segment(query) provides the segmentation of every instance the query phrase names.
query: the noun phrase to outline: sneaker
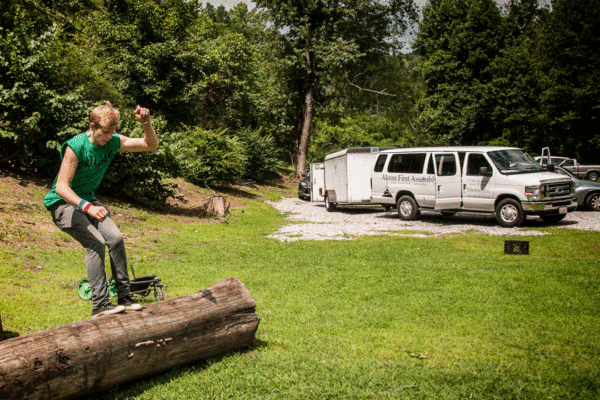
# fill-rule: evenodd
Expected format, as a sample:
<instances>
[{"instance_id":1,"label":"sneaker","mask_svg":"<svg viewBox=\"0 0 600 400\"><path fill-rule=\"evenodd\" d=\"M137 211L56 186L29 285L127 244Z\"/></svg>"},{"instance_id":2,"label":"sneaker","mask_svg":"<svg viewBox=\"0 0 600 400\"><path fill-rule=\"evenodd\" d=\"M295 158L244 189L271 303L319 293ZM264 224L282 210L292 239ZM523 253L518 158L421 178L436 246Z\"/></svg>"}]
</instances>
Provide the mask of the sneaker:
<instances>
[{"instance_id":1,"label":"sneaker","mask_svg":"<svg viewBox=\"0 0 600 400\"><path fill-rule=\"evenodd\" d=\"M123 306L128 310L133 311L137 311L142 309L142 307L139 303L135 302L128 294L128 296L122 297L118 299L118 304L119 306Z\"/></svg>"},{"instance_id":2,"label":"sneaker","mask_svg":"<svg viewBox=\"0 0 600 400\"><path fill-rule=\"evenodd\" d=\"M121 305L117 306L115 306L111 304L108 304L104 305L92 310L92 318L95 318L102 315L106 315L118 313L125 311L125 307Z\"/></svg>"}]
</instances>

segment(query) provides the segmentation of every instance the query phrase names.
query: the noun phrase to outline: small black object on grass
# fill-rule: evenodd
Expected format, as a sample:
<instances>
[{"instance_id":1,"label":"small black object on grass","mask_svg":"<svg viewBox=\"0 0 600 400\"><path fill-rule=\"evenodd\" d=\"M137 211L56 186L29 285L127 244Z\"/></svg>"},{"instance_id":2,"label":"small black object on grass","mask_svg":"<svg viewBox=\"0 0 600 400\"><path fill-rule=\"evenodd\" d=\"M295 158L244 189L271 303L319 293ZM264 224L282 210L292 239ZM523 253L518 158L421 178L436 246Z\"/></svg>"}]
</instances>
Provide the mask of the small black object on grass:
<instances>
[{"instance_id":1,"label":"small black object on grass","mask_svg":"<svg viewBox=\"0 0 600 400\"><path fill-rule=\"evenodd\" d=\"M506 240L504 244L504 252L507 254L529 254L529 243L530 242L526 241Z\"/></svg>"}]
</instances>

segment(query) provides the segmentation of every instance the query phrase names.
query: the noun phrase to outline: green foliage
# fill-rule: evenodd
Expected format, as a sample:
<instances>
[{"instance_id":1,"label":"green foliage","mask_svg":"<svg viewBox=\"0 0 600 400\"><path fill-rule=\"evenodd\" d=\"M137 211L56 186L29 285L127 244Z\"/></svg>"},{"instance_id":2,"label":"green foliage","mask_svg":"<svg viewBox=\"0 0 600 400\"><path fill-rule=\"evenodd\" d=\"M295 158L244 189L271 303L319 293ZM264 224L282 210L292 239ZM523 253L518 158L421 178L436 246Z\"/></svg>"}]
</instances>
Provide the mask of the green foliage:
<instances>
[{"instance_id":1,"label":"green foliage","mask_svg":"<svg viewBox=\"0 0 600 400\"><path fill-rule=\"evenodd\" d=\"M246 164L243 177L261 182L278 171L281 166L279 151L272 135L264 133L262 129L257 130L245 129L237 133L238 137L243 147L246 158Z\"/></svg>"},{"instance_id":2,"label":"green foliage","mask_svg":"<svg viewBox=\"0 0 600 400\"><path fill-rule=\"evenodd\" d=\"M395 46L398 31L403 30L410 17L414 16L413 0L395 0L387 2L354 0L341 3L316 0L301 2L284 2L273 0L256 0L256 5L267 10L268 15L274 26L284 32L285 45L281 57L287 58L289 65L285 66L290 72L288 76L290 88L298 93L294 106L296 113L294 127L295 131L294 162L298 174L302 174L308 151L312 121L316 112L315 105L320 87L347 74L349 69L362 65L362 61L371 62L385 57Z\"/></svg>"},{"instance_id":3,"label":"green foliage","mask_svg":"<svg viewBox=\"0 0 600 400\"><path fill-rule=\"evenodd\" d=\"M224 183L232 183L237 181L243 176L247 161L243 145L239 139L227 135L225 130L206 130L196 127L173 135L173 150L180 164L182 176L189 181L199 185L215 186Z\"/></svg>"},{"instance_id":4,"label":"green foliage","mask_svg":"<svg viewBox=\"0 0 600 400\"><path fill-rule=\"evenodd\" d=\"M171 130L180 124L201 126L206 129L227 128L239 129L254 124L256 114L250 95L254 90L253 52L255 47L241 34L229 30L223 25L212 20L206 15L198 12L194 3L181 0L163 1L129 0L121 2L111 2L106 16L101 15L94 22L97 54L111 61L106 66L107 70L120 81L120 90L128 97L151 108L165 117Z\"/></svg>"},{"instance_id":5,"label":"green foliage","mask_svg":"<svg viewBox=\"0 0 600 400\"><path fill-rule=\"evenodd\" d=\"M214 131L238 141L240 152L229 169L218 159L215 173L205 164L200 175L214 185L240 177L261 180L276 168L277 161L296 163L308 148L307 162L318 161L331 151L354 146L505 143L524 147L533 154L548 145L554 154L574 156L585 162L594 162L600 142L600 103L599 40L600 6L573 0L554 0L551 7L540 7L538 0L515 0L499 3L492 0L430 0L424 10L415 55L399 55L403 30L416 16L413 0L331 2L322 0L291 2L257 0L252 10L242 3L230 10L185 0L129 0L117 1L71 0L33 1L5 0L0 4L0 162L54 175L60 162L58 149L65 140L87 129L90 108L106 98L124 110L139 104L151 109L153 117L160 117L160 139L166 139L158 152L150 155L120 154L115 161L119 173L107 177L106 183L110 191L158 205L174 192L160 182L189 168L172 152L181 136L170 132ZM135 126L124 121L123 134L135 134Z\"/></svg>"},{"instance_id":6,"label":"green foliage","mask_svg":"<svg viewBox=\"0 0 600 400\"><path fill-rule=\"evenodd\" d=\"M421 122L432 136L437 136L442 143L467 145L480 144L494 137L494 132L489 120L493 109L493 101L490 91L490 82L492 78L489 67L491 62L499 53L501 41L500 29L501 15L493 0L433 0L425 7L416 46L424 58L420 70L426 83L426 92L421 105L422 109Z\"/></svg>"},{"instance_id":7,"label":"green foliage","mask_svg":"<svg viewBox=\"0 0 600 400\"><path fill-rule=\"evenodd\" d=\"M18 25L13 32L0 28L0 74L3 78L0 87L0 144L3 149L0 162L9 162L45 170L56 161L52 150L59 135L69 131L71 126L79 121L85 110L80 91L67 85L61 86L58 81L59 63L52 56L52 51L57 44L58 38L56 30L52 29L40 36L30 36L24 25Z\"/></svg>"},{"instance_id":8,"label":"green foliage","mask_svg":"<svg viewBox=\"0 0 600 400\"><path fill-rule=\"evenodd\" d=\"M555 0L548 23L544 28L544 34L541 42L544 47L544 70L547 75L549 84L544 94L544 118L548 133L548 144L552 147L552 154L576 157L582 162L597 163L600 140L600 59L600 38L597 33L600 29L600 3L596 1L590 2L581 2L573 0Z\"/></svg>"},{"instance_id":9,"label":"green foliage","mask_svg":"<svg viewBox=\"0 0 600 400\"><path fill-rule=\"evenodd\" d=\"M326 120L316 119L309 152L309 163L322 161L326 155L350 147L410 147L419 143L414 130L402 130L403 128L398 122L388 118L375 116L370 117L362 115L362 116L343 118L335 124L330 124Z\"/></svg>"},{"instance_id":10,"label":"green foliage","mask_svg":"<svg viewBox=\"0 0 600 400\"><path fill-rule=\"evenodd\" d=\"M595 32L600 30L600 6L595 2L589 6L573 0L557 0L552 3L552 9L541 7L537 0L515 0L508 3L501 15L491 0L432 0L425 9L416 46L423 56L421 71L426 85L425 95L421 102L422 111L420 121L428 133L443 143L464 144L506 143L523 147L532 153L538 153L542 147L550 146L554 153L595 162L600 136L600 87L599 56L600 40Z\"/></svg>"},{"instance_id":11,"label":"green foliage","mask_svg":"<svg viewBox=\"0 0 600 400\"><path fill-rule=\"evenodd\" d=\"M161 142L157 151L149 153L118 152L114 159L111 166L107 171L99 192L129 199L138 203L157 208L164 206L168 198L176 197L176 185L168 182L166 178L178 176L180 170L167 135L163 134L166 123L160 118L153 118L153 125ZM131 137L143 137L141 125L134 119L132 111L128 113L121 111L121 123L116 133Z\"/></svg>"}]
</instances>

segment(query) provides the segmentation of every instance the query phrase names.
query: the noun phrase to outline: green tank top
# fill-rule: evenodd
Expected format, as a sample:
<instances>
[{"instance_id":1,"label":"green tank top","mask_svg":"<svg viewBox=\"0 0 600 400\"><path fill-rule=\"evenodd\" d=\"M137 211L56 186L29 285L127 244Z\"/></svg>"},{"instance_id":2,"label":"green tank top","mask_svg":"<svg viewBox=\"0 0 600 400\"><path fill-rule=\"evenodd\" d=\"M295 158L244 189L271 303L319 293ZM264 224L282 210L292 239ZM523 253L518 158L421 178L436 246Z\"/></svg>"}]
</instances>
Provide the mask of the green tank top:
<instances>
[{"instance_id":1,"label":"green tank top","mask_svg":"<svg viewBox=\"0 0 600 400\"><path fill-rule=\"evenodd\" d=\"M97 147L92 144L89 139L86 132L77 135L62 145L61 150L61 160L68 145L75 153L78 160L78 165L70 187L81 198L91 202L97 200L94 196L95 191L99 186L112 160L120 148L120 136L114 135L106 145ZM50 191L43 200L44 205L48 208L57 203L64 203L65 201L55 191L58 174Z\"/></svg>"}]
</instances>

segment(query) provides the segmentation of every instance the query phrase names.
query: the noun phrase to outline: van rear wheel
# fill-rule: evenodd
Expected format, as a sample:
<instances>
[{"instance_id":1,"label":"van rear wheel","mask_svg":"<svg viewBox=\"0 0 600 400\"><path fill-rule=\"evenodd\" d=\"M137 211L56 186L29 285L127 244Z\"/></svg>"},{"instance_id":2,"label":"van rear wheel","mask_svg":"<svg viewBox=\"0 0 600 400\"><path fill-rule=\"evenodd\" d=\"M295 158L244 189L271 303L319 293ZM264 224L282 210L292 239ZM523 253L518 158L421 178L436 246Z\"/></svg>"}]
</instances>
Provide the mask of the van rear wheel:
<instances>
[{"instance_id":1,"label":"van rear wheel","mask_svg":"<svg viewBox=\"0 0 600 400\"><path fill-rule=\"evenodd\" d=\"M516 227L521 225L524 220L524 213L520 203L516 200L508 198L500 201L496 207L496 218L499 224L504 227Z\"/></svg>"},{"instance_id":2,"label":"van rear wheel","mask_svg":"<svg viewBox=\"0 0 600 400\"><path fill-rule=\"evenodd\" d=\"M397 209L399 217L404 220L415 220L419 216L420 212L417 204L413 197L406 195L401 197L400 197L397 203Z\"/></svg>"}]
</instances>

